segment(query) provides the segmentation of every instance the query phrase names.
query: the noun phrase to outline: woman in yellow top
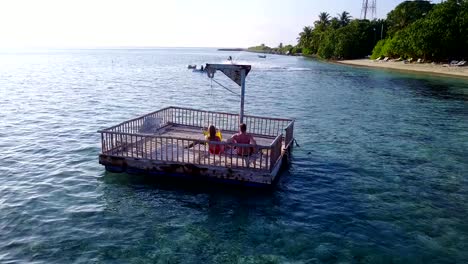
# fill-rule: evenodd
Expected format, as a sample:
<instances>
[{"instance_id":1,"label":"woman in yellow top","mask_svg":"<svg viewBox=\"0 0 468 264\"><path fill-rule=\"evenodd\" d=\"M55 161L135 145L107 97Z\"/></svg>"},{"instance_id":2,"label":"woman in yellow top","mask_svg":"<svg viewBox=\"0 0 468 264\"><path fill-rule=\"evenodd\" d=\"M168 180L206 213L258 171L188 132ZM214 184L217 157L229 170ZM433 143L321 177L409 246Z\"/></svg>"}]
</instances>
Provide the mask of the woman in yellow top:
<instances>
[{"instance_id":1,"label":"woman in yellow top","mask_svg":"<svg viewBox=\"0 0 468 264\"><path fill-rule=\"evenodd\" d=\"M217 131L215 127L216 126L210 125L208 128L208 133L205 133L205 136L206 140L213 142L222 142L222 137L220 131ZM224 151L224 147L223 145L215 144L208 144L209 146L209 152L212 154L220 154Z\"/></svg>"}]
</instances>

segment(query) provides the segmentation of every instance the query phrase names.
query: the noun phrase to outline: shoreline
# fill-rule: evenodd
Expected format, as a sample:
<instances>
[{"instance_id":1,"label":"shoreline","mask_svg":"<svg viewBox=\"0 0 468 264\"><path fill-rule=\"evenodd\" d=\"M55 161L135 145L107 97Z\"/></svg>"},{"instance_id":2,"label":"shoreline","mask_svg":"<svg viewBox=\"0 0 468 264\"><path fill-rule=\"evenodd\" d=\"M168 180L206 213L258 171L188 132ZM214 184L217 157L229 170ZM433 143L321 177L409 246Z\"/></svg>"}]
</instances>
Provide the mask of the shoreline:
<instances>
[{"instance_id":1,"label":"shoreline","mask_svg":"<svg viewBox=\"0 0 468 264\"><path fill-rule=\"evenodd\" d=\"M415 63L409 63L405 64L402 62L379 62L368 59L357 59L355 60L350 60L334 61L334 63L345 65L376 69L381 69L394 70L402 72L411 73L418 73L441 76L450 77L455 77L459 78L468 79L468 67L445 67L441 64Z\"/></svg>"}]
</instances>

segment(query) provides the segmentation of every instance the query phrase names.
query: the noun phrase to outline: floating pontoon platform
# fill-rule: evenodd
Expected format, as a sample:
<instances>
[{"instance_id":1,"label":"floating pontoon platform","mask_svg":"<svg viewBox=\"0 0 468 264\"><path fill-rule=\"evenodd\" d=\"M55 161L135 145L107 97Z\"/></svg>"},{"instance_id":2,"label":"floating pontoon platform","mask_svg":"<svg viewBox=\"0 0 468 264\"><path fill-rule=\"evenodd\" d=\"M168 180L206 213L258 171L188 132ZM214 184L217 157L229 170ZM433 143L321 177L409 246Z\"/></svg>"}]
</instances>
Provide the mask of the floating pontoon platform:
<instances>
[{"instance_id":1,"label":"floating pontoon platform","mask_svg":"<svg viewBox=\"0 0 468 264\"><path fill-rule=\"evenodd\" d=\"M239 183L243 185L271 185L277 177L285 155L292 147L294 120L288 119L263 117L244 115L243 121L247 126L248 133L252 134L257 141L257 145L228 143L224 141L238 131L240 120L239 114L205 111L193 109L176 107L168 107L152 113L130 120L109 128L98 131L101 135L102 151L99 157L99 163L105 166L107 170L112 172L147 173L152 175L185 176L196 179L207 179L230 183ZM202 130L212 124L222 132L223 142L210 142L210 144L224 145L225 152L218 154L211 154ZM241 156L237 154L235 147L252 147L256 150L248 156Z\"/></svg>"}]
</instances>

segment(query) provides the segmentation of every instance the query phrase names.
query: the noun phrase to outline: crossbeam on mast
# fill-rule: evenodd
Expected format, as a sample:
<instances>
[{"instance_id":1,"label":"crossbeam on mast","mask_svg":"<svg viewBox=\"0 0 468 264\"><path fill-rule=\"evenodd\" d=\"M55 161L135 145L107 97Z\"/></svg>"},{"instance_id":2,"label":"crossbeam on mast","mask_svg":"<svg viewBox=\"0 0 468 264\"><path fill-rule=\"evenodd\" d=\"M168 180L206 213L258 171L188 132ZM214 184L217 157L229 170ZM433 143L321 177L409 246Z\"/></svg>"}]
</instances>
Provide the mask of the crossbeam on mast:
<instances>
[{"instance_id":1,"label":"crossbeam on mast","mask_svg":"<svg viewBox=\"0 0 468 264\"><path fill-rule=\"evenodd\" d=\"M251 69L251 65L224 64L206 64L205 68L207 72L208 77L212 78L214 77L214 73L218 70L222 72L233 81L240 86L241 90L240 113L239 118L239 122L243 124L244 112L244 108L245 86L245 79Z\"/></svg>"}]
</instances>

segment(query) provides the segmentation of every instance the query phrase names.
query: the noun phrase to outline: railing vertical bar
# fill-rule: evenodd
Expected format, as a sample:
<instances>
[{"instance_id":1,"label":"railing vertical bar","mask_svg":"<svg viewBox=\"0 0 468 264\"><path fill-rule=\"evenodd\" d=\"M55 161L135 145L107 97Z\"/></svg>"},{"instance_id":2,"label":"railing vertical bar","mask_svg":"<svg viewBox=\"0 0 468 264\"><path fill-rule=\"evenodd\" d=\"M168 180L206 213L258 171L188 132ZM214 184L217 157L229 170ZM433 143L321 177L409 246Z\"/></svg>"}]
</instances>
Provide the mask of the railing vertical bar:
<instances>
[{"instance_id":1,"label":"railing vertical bar","mask_svg":"<svg viewBox=\"0 0 468 264\"><path fill-rule=\"evenodd\" d=\"M109 133L106 133L105 136L105 146L106 152L109 152Z\"/></svg>"},{"instance_id":2,"label":"railing vertical bar","mask_svg":"<svg viewBox=\"0 0 468 264\"><path fill-rule=\"evenodd\" d=\"M265 134L270 136L270 130L269 123L269 119L268 119L266 120L265 121Z\"/></svg>"},{"instance_id":3,"label":"railing vertical bar","mask_svg":"<svg viewBox=\"0 0 468 264\"><path fill-rule=\"evenodd\" d=\"M129 155L128 150L129 152L128 136L126 135L121 135L122 139L122 144L124 144L124 147L122 149L122 156L128 157Z\"/></svg>"},{"instance_id":4,"label":"railing vertical bar","mask_svg":"<svg viewBox=\"0 0 468 264\"><path fill-rule=\"evenodd\" d=\"M203 147L204 149L204 164L206 164L204 165L209 164L209 151L207 151L207 145L206 143L202 145L205 147ZM208 155L208 163L207 163L206 159L207 157L207 153Z\"/></svg>"},{"instance_id":5,"label":"railing vertical bar","mask_svg":"<svg viewBox=\"0 0 468 264\"><path fill-rule=\"evenodd\" d=\"M163 161L164 160L163 155L163 145L162 140L163 140L160 136L159 140L160 138L160 153L161 159L159 160Z\"/></svg>"},{"instance_id":6,"label":"railing vertical bar","mask_svg":"<svg viewBox=\"0 0 468 264\"><path fill-rule=\"evenodd\" d=\"M233 148L231 144L230 149L230 166L232 169L233 165Z\"/></svg>"},{"instance_id":7,"label":"railing vertical bar","mask_svg":"<svg viewBox=\"0 0 468 264\"><path fill-rule=\"evenodd\" d=\"M169 161L168 154L168 139L169 138L165 137L165 155L166 153L165 158L166 159L164 160Z\"/></svg>"},{"instance_id":8,"label":"railing vertical bar","mask_svg":"<svg viewBox=\"0 0 468 264\"><path fill-rule=\"evenodd\" d=\"M254 133L257 134L258 134L258 127L259 129L258 123L259 119L257 118L252 118L252 121L250 121L256 125L254 125L255 127Z\"/></svg>"},{"instance_id":9,"label":"railing vertical bar","mask_svg":"<svg viewBox=\"0 0 468 264\"><path fill-rule=\"evenodd\" d=\"M131 138L129 139L130 136L128 135L125 136L126 138L127 151L126 150L127 155L125 156L130 157L132 156L131 151L132 153L132 149ZM129 141L130 139L130 143Z\"/></svg>"},{"instance_id":10,"label":"railing vertical bar","mask_svg":"<svg viewBox=\"0 0 468 264\"><path fill-rule=\"evenodd\" d=\"M255 169L257 164L255 163L257 163L257 159L255 159L253 163L254 166L252 167Z\"/></svg>"},{"instance_id":11,"label":"railing vertical bar","mask_svg":"<svg viewBox=\"0 0 468 264\"><path fill-rule=\"evenodd\" d=\"M152 145L153 137L148 138L150 139L149 149L150 155L150 160L154 159L153 158L153 150Z\"/></svg>"},{"instance_id":12,"label":"railing vertical bar","mask_svg":"<svg viewBox=\"0 0 468 264\"><path fill-rule=\"evenodd\" d=\"M139 136L137 138L137 146L139 146L137 150L137 157L139 158L143 158L143 145L140 144L143 143L143 137Z\"/></svg>"},{"instance_id":13,"label":"railing vertical bar","mask_svg":"<svg viewBox=\"0 0 468 264\"><path fill-rule=\"evenodd\" d=\"M264 169L262 167L263 163L262 165L263 161L262 159L263 157L263 150L260 150L260 169Z\"/></svg>"},{"instance_id":14,"label":"railing vertical bar","mask_svg":"<svg viewBox=\"0 0 468 264\"><path fill-rule=\"evenodd\" d=\"M265 119L263 118L262 118L260 123L261 129L261 134L264 135L265 134L264 127L265 129L264 123Z\"/></svg>"},{"instance_id":15,"label":"railing vertical bar","mask_svg":"<svg viewBox=\"0 0 468 264\"><path fill-rule=\"evenodd\" d=\"M158 137L154 137L154 158L155 160L159 160L158 153L159 153L158 148Z\"/></svg>"},{"instance_id":16,"label":"railing vertical bar","mask_svg":"<svg viewBox=\"0 0 468 264\"><path fill-rule=\"evenodd\" d=\"M199 142L198 146L199 160L200 165L201 163L201 155L202 157L201 149L201 145ZM204 160L203 163L204 165ZM204 154L203 155L204 157Z\"/></svg>"},{"instance_id":17,"label":"railing vertical bar","mask_svg":"<svg viewBox=\"0 0 468 264\"><path fill-rule=\"evenodd\" d=\"M196 159L195 146L196 142L194 141L193 140L191 144L194 146L192 148L193 152L192 150L193 156L192 161L193 159L193 164L196 164Z\"/></svg>"},{"instance_id":18,"label":"railing vertical bar","mask_svg":"<svg viewBox=\"0 0 468 264\"><path fill-rule=\"evenodd\" d=\"M120 156L123 156L124 147L123 145L122 138L122 134L119 134L120 149L119 154L120 152Z\"/></svg>"},{"instance_id":19,"label":"railing vertical bar","mask_svg":"<svg viewBox=\"0 0 468 264\"><path fill-rule=\"evenodd\" d=\"M130 135L131 148L130 151L130 157L132 157L133 159L134 155L133 156L134 149L133 151L134 146L133 139L133 135Z\"/></svg>"},{"instance_id":20,"label":"railing vertical bar","mask_svg":"<svg viewBox=\"0 0 468 264\"><path fill-rule=\"evenodd\" d=\"M276 122L277 126L276 131L277 134L280 134L281 130L280 132L280 122Z\"/></svg>"},{"instance_id":21,"label":"railing vertical bar","mask_svg":"<svg viewBox=\"0 0 468 264\"><path fill-rule=\"evenodd\" d=\"M181 122L184 126L185 124L185 109L181 109Z\"/></svg>"},{"instance_id":22,"label":"railing vertical bar","mask_svg":"<svg viewBox=\"0 0 468 264\"><path fill-rule=\"evenodd\" d=\"M215 125L217 127L219 127L220 115L216 113L212 114L214 115Z\"/></svg>"},{"instance_id":23,"label":"railing vertical bar","mask_svg":"<svg viewBox=\"0 0 468 264\"><path fill-rule=\"evenodd\" d=\"M271 136L273 134L272 129L272 121L270 118L269 122L269 126L268 124L269 130L269 135Z\"/></svg>"},{"instance_id":24,"label":"railing vertical bar","mask_svg":"<svg viewBox=\"0 0 468 264\"><path fill-rule=\"evenodd\" d=\"M265 159L265 169L269 170L269 164L268 164L270 152L271 150L271 146L268 150L267 148L267 153Z\"/></svg>"},{"instance_id":25,"label":"railing vertical bar","mask_svg":"<svg viewBox=\"0 0 468 264\"><path fill-rule=\"evenodd\" d=\"M186 163L185 162L185 157L184 159L185 154L184 156L185 153L184 152L186 151L182 152L182 162Z\"/></svg>"},{"instance_id":26,"label":"railing vertical bar","mask_svg":"<svg viewBox=\"0 0 468 264\"><path fill-rule=\"evenodd\" d=\"M187 151L187 163L190 163L190 152ZM185 155L185 152L184 153Z\"/></svg>"},{"instance_id":27,"label":"railing vertical bar","mask_svg":"<svg viewBox=\"0 0 468 264\"><path fill-rule=\"evenodd\" d=\"M272 132L273 136L277 137L275 136L277 136L276 126L277 122L274 120L270 121L272 122Z\"/></svg>"},{"instance_id":28,"label":"railing vertical bar","mask_svg":"<svg viewBox=\"0 0 468 264\"><path fill-rule=\"evenodd\" d=\"M144 152L142 157L146 159L148 159L147 150L147 138L145 135L143 138L143 144L144 142L143 149Z\"/></svg>"},{"instance_id":29,"label":"railing vertical bar","mask_svg":"<svg viewBox=\"0 0 468 264\"><path fill-rule=\"evenodd\" d=\"M194 112L191 110L189 110L189 123L191 126L195 126L194 123Z\"/></svg>"},{"instance_id":30,"label":"railing vertical bar","mask_svg":"<svg viewBox=\"0 0 468 264\"><path fill-rule=\"evenodd\" d=\"M224 147L224 151L223 152L225 160L224 161L224 166L227 167L227 158L226 147L229 145L225 145Z\"/></svg>"},{"instance_id":31,"label":"railing vertical bar","mask_svg":"<svg viewBox=\"0 0 468 264\"><path fill-rule=\"evenodd\" d=\"M104 133L101 132L100 135L101 133L101 150L102 154L105 154L105 148L104 144L105 146L104 137Z\"/></svg>"},{"instance_id":32,"label":"railing vertical bar","mask_svg":"<svg viewBox=\"0 0 468 264\"><path fill-rule=\"evenodd\" d=\"M135 136L136 141L135 146L136 144L136 157L139 158L140 158L140 151L141 153L140 148L141 150L140 143L141 141L139 140L139 136Z\"/></svg>"},{"instance_id":33,"label":"railing vertical bar","mask_svg":"<svg viewBox=\"0 0 468 264\"><path fill-rule=\"evenodd\" d=\"M261 134L260 132L261 128L260 121L261 123L261 119L260 118L256 118L256 132L257 134Z\"/></svg>"},{"instance_id":34,"label":"railing vertical bar","mask_svg":"<svg viewBox=\"0 0 468 264\"><path fill-rule=\"evenodd\" d=\"M173 138L171 138L171 149L170 147L171 151L171 161L174 161L174 157L172 156L174 156L174 152L173 145L174 147L173 142Z\"/></svg>"},{"instance_id":35,"label":"railing vertical bar","mask_svg":"<svg viewBox=\"0 0 468 264\"><path fill-rule=\"evenodd\" d=\"M192 111L191 110L187 110L187 125L189 125L193 126L193 125Z\"/></svg>"},{"instance_id":36,"label":"railing vertical bar","mask_svg":"<svg viewBox=\"0 0 468 264\"><path fill-rule=\"evenodd\" d=\"M121 155L127 157L129 156L128 151L128 145L129 147L127 135L126 135L124 136L123 136L125 140L125 148L123 148L122 153L124 155Z\"/></svg>"},{"instance_id":37,"label":"railing vertical bar","mask_svg":"<svg viewBox=\"0 0 468 264\"><path fill-rule=\"evenodd\" d=\"M179 139L176 139L176 161L179 162Z\"/></svg>"},{"instance_id":38,"label":"railing vertical bar","mask_svg":"<svg viewBox=\"0 0 468 264\"><path fill-rule=\"evenodd\" d=\"M264 123L265 119L262 119L261 122L261 133L262 135L266 133L265 131L265 127Z\"/></svg>"},{"instance_id":39,"label":"railing vertical bar","mask_svg":"<svg viewBox=\"0 0 468 264\"><path fill-rule=\"evenodd\" d=\"M138 136L136 137L137 141L137 158L143 158L143 146L139 143L142 143L142 137L140 136Z\"/></svg>"},{"instance_id":40,"label":"railing vertical bar","mask_svg":"<svg viewBox=\"0 0 468 264\"><path fill-rule=\"evenodd\" d=\"M222 153L221 152L218 154L219 158L219 163L221 167L222 165ZM222 145L219 145L220 150L222 147Z\"/></svg>"}]
</instances>

